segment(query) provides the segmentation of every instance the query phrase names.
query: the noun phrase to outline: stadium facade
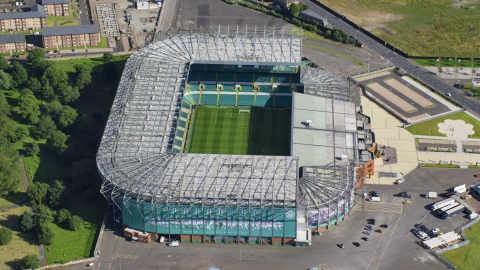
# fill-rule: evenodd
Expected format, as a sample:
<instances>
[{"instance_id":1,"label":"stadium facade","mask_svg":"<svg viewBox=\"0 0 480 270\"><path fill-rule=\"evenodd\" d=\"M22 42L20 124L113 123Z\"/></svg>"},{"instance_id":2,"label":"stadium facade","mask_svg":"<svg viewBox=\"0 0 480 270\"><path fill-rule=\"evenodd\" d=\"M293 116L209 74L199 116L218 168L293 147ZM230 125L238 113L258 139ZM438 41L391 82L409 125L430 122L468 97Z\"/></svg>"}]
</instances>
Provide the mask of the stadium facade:
<instances>
[{"instance_id":1,"label":"stadium facade","mask_svg":"<svg viewBox=\"0 0 480 270\"><path fill-rule=\"evenodd\" d=\"M160 33L154 41L132 55L126 63L97 156L98 169L104 181L101 191L108 200L109 210L116 221L131 229L165 236L187 242L212 242L278 244L309 243L312 230L339 224L352 209L364 184L365 177L373 173L373 157L374 137L370 131L369 118L361 113L359 90L347 79L301 59L301 30L295 29L256 27L219 27L206 29ZM289 155L280 156L270 155L188 153L193 114L197 106L291 108Z\"/></svg>"}]
</instances>

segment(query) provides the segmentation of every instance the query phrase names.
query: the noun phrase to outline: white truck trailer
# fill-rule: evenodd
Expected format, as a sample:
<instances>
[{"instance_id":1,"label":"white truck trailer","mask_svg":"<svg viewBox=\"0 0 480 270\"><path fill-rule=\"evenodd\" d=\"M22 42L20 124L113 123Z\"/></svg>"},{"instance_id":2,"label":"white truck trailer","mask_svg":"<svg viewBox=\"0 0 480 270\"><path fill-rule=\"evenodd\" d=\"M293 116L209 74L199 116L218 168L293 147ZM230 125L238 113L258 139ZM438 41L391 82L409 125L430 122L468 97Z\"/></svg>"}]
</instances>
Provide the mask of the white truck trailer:
<instances>
[{"instance_id":1,"label":"white truck trailer","mask_svg":"<svg viewBox=\"0 0 480 270\"><path fill-rule=\"evenodd\" d=\"M448 205L437 210L439 215L442 215L442 213L450 209L459 205L458 201L457 203L456 201L455 203Z\"/></svg>"},{"instance_id":2,"label":"white truck trailer","mask_svg":"<svg viewBox=\"0 0 480 270\"><path fill-rule=\"evenodd\" d=\"M437 197L437 192L427 192L425 196L427 198L436 199Z\"/></svg>"},{"instance_id":3,"label":"white truck trailer","mask_svg":"<svg viewBox=\"0 0 480 270\"><path fill-rule=\"evenodd\" d=\"M452 204L455 203L455 199L451 198L450 198L448 199L447 199L434 203L431 208L431 211L435 211L436 210Z\"/></svg>"}]
</instances>

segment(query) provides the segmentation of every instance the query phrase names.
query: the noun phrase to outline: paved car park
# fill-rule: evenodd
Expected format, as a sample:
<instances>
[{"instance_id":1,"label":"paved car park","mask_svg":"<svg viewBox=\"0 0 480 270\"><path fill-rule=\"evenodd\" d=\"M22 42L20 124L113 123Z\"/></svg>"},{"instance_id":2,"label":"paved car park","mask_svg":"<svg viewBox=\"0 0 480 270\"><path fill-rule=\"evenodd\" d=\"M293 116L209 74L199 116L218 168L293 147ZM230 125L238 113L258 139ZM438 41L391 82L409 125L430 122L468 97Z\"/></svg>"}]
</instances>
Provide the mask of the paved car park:
<instances>
[{"instance_id":1,"label":"paved car park","mask_svg":"<svg viewBox=\"0 0 480 270\"><path fill-rule=\"evenodd\" d=\"M368 185L368 191L376 190L381 202L372 202L362 201L357 204L352 214L338 226L322 231L322 236L314 236L312 245L305 248L287 246L216 244L202 244L180 243L178 247L169 247L165 244L153 242L149 244L126 241L119 231L116 235L110 225L105 232L101 243L99 260L95 264L96 269L193 269L206 269L210 267L224 269L307 269L311 267L322 269L440 269L447 268L435 256L418 244L420 240L411 232L416 224L422 224L429 230L437 228L444 233L451 231L468 221L465 214L460 214L445 220L431 213L430 206L442 198L430 199L424 196L427 191L434 191L441 194L456 186L463 184L470 185L479 182L474 176L479 171L472 169L445 169L419 168L405 176L405 182L397 185ZM404 191L411 195L409 205L402 203L407 199L394 195ZM370 219L375 219L375 225L371 224L371 235L364 234ZM69 269L92 269L84 265L69 266Z\"/></svg>"}]
</instances>

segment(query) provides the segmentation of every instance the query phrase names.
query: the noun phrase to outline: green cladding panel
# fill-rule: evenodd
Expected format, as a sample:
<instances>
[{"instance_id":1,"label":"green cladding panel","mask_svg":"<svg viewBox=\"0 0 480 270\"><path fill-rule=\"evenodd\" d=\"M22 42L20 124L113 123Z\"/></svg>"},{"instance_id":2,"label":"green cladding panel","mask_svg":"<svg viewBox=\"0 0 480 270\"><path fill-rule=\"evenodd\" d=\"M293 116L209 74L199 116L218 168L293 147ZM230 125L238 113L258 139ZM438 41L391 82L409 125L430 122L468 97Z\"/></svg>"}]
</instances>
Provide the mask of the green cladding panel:
<instances>
[{"instance_id":1,"label":"green cladding panel","mask_svg":"<svg viewBox=\"0 0 480 270\"><path fill-rule=\"evenodd\" d=\"M161 234L210 235L252 237L295 237L296 225L296 208L267 207L263 208L259 207L249 207L198 205L179 205L151 204L147 202L142 203L138 203L134 200L125 199L122 206L122 211L123 223L127 226L137 230L157 233Z\"/></svg>"}]
</instances>

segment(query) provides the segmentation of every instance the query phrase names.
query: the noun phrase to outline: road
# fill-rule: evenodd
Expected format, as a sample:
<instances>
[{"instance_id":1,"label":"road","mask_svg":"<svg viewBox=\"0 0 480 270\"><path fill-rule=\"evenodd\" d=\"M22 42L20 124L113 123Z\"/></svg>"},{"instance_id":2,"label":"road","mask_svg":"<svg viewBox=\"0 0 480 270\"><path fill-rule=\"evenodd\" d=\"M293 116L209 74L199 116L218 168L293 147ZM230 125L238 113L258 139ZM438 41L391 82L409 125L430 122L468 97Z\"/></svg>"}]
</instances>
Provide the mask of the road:
<instances>
[{"instance_id":1,"label":"road","mask_svg":"<svg viewBox=\"0 0 480 270\"><path fill-rule=\"evenodd\" d=\"M361 42L369 49L378 54L386 58L398 67L403 69L416 79L441 94L451 93L451 97L445 97L464 107L478 115L480 115L480 103L475 100L471 99L464 95L463 90L454 88L431 74L424 68L409 61L404 57L397 54L395 51L388 48L383 44L368 36L358 29L356 29L344 21L316 4L315 4L314 0L303 0L303 2L308 5L310 9L318 14L320 18L326 18L331 25L337 28L345 30L347 33L356 38Z\"/></svg>"}]
</instances>

